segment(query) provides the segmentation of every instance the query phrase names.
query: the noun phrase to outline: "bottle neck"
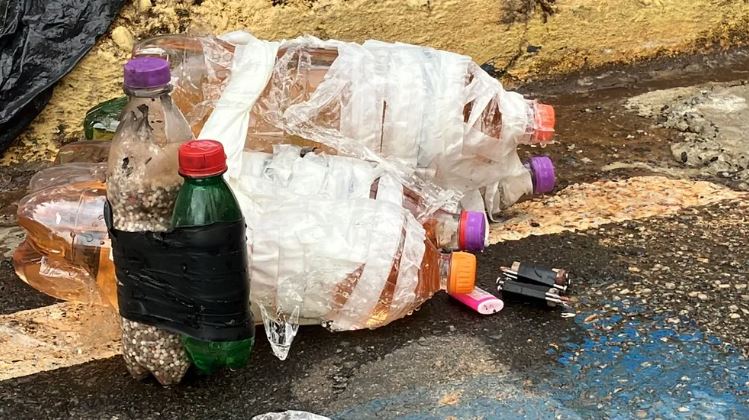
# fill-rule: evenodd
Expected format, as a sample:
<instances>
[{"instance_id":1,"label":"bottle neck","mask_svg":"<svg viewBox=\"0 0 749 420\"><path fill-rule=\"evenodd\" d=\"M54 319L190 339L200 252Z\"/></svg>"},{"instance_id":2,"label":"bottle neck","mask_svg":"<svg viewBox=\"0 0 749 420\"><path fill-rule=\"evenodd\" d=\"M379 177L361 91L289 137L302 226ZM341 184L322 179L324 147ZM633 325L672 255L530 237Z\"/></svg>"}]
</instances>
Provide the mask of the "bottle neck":
<instances>
[{"instance_id":1,"label":"bottle neck","mask_svg":"<svg viewBox=\"0 0 749 420\"><path fill-rule=\"evenodd\" d=\"M497 191L494 205L492 206L491 213L496 213L513 205L524 196L533 194L534 190L532 171L528 165L524 164L522 170L516 175L511 177L507 177L500 182L497 187Z\"/></svg>"},{"instance_id":2,"label":"bottle neck","mask_svg":"<svg viewBox=\"0 0 749 420\"><path fill-rule=\"evenodd\" d=\"M452 253L441 253L439 262L440 284L440 289L446 291L448 287L448 283L450 276L451 271Z\"/></svg>"},{"instance_id":3,"label":"bottle neck","mask_svg":"<svg viewBox=\"0 0 749 420\"><path fill-rule=\"evenodd\" d=\"M230 188L221 175L194 177L183 175L184 182L176 198L172 218L172 227L202 226L220 222L233 222L243 219L240 207Z\"/></svg>"},{"instance_id":4,"label":"bottle neck","mask_svg":"<svg viewBox=\"0 0 749 420\"><path fill-rule=\"evenodd\" d=\"M172 86L169 84L165 85L157 86L146 88L132 88L127 86L123 87L124 92L130 97L145 98L154 98L169 94L172 90Z\"/></svg>"},{"instance_id":5,"label":"bottle neck","mask_svg":"<svg viewBox=\"0 0 749 420\"><path fill-rule=\"evenodd\" d=\"M182 175L186 184L190 184L190 185L207 187L208 186L218 186L226 183L221 173L218 175L203 177L195 177Z\"/></svg>"},{"instance_id":6,"label":"bottle neck","mask_svg":"<svg viewBox=\"0 0 749 420\"><path fill-rule=\"evenodd\" d=\"M523 165L524 170L521 177L523 187L522 188L522 195L533 195L535 190L534 179L534 175L529 162L525 162Z\"/></svg>"},{"instance_id":7,"label":"bottle neck","mask_svg":"<svg viewBox=\"0 0 749 420\"><path fill-rule=\"evenodd\" d=\"M434 217L436 221L435 226L435 234L437 242L437 246L441 249L446 250L459 250L459 245L460 213L452 213L441 210L435 213Z\"/></svg>"}]
</instances>

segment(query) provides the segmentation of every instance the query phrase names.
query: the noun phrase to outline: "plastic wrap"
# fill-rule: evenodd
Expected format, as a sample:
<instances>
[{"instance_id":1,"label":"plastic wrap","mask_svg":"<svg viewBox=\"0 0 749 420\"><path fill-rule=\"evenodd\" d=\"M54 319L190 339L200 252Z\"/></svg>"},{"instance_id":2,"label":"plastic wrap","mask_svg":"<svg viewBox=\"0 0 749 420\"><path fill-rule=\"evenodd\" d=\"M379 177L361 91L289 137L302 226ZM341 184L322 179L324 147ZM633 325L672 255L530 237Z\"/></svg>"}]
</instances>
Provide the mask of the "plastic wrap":
<instances>
[{"instance_id":1,"label":"plastic wrap","mask_svg":"<svg viewBox=\"0 0 749 420\"><path fill-rule=\"evenodd\" d=\"M276 337L284 340L274 343L272 332L277 330L279 325L315 322L324 324L332 330L344 330L379 327L390 321L385 313L382 320L377 320L376 310L395 260L399 258L410 266L420 266L423 257L424 235L423 229L410 213L393 203L368 199L328 200L308 196L293 200L280 200L266 207L257 217L262 224L253 230L251 262L251 276L253 280L252 301L261 308L268 335L277 355L284 359L293 337ZM414 288L393 296L394 306L408 305L407 300L414 303ZM417 250L410 249L404 253L405 238L415 233L422 241L407 241L418 244ZM418 284L418 271L403 273L402 284Z\"/></svg>"},{"instance_id":2,"label":"plastic wrap","mask_svg":"<svg viewBox=\"0 0 749 420\"><path fill-rule=\"evenodd\" d=\"M261 313L268 337L277 356L285 359L299 324L323 324L333 331L380 327L409 314L441 288L438 268L440 256L434 237L430 236L408 208L410 202L401 183L378 164L353 158L312 153L300 154L301 148L289 145L278 145L275 153L245 152L240 195L248 199L241 204L248 221L251 257L252 302ZM438 222L430 219L429 226Z\"/></svg>"},{"instance_id":3,"label":"plastic wrap","mask_svg":"<svg viewBox=\"0 0 749 420\"><path fill-rule=\"evenodd\" d=\"M339 136L323 139L313 136L305 137L289 131L277 120L262 114L270 110L262 105L269 94L308 95L314 84L300 83L293 92L276 92L270 88L277 76L277 69L289 63L288 49L312 39L304 38L279 45L275 43L259 41L247 33L236 32L222 36L226 41L211 37L162 37L143 42L136 46L134 55L157 55L169 57L172 66L175 102L185 111L194 131L200 128L199 138L217 138L223 143L229 158L229 177L233 188L238 184L232 180L241 170L241 149L270 151L273 144L285 144L326 146L325 151L377 162L417 195L423 205L423 214L418 214L418 218L427 217L442 206L455 206L460 195L454 191L445 190L417 177L413 169L388 160L361 144ZM220 65L208 59L221 50L221 57L232 54L231 75L227 83L228 74L215 71ZM335 60L336 52L324 49L321 41L315 39L317 52L328 65ZM210 110L216 107L208 122L191 110L195 107ZM213 95L221 91L226 97L218 100ZM278 101L289 101L286 97L278 97ZM278 55L288 60L276 60ZM197 58L186 60L188 56Z\"/></svg>"},{"instance_id":4,"label":"plastic wrap","mask_svg":"<svg viewBox=\"0 0 749 420\"><path fill-rule=\"evenodd\" d=\"M362 45L304 37L278 44L260 41L243 32L234 32L220 37L167 36L144 41L135 48L134 55L159 55L170 58L174 74L175 100L186 113L195 133L201 137L222 138L236 169L241 148L270 152L273 144L290 144L319 147L330 153L338 153L374 161L385 159L384 165L427 204L427 214L439 205L452 207L459 196L435 187L432 183L463 194L462 206L469 210L497 213L529 192L530 179L516 152L519 143L546 143L553 135L554 114L552 108L507 91L467 57L423 47L368 41ZM218 110L210 118L215 122L204 128L208 114L219 102ZM240 136L248 126L246 142L240 147ZM228 91L226 99L219 99L224 88ZM258 88L266 83L265 90L261 94ZM235 176L240 170L233 170L229 176ZM274 54L278 61L271 65ZM270 81L267 75L272 66Z\"/></svg>"},{"instance_id":5,"label":"plastic wrap","mask_svg":"<svg viewBox=\"0 0 749 420\"><path fill-rule=\"evenodd\" d=\"M173 91L171 96L191 126L193 133L197 136L219 100L231 72L235 48L234 44L212 36L166 35L140 41L134 48L134 56L153 56L167 59L170 64Z\"/></svg>"},{"instance_id":6,"label":"plastic wrap","mask_svg":"<svg viewBox=\"0 0 749 420\"><path fill-rule=\"evenodd\" d=\"M530 142L534 125L534 105L517 93L505 91L497 81L489 76L467 57L423 47L368 41L362 45L305 38L287 44L284 54L279 58L267 91L258 104L263 118L291 134L316 140L348 154L374 159L371 153L387 158L401 168L407 168L442 187L468 193L523 173L524 168L515 150L519 143ZM318 49L335 49L337 56L315 89L303 95L294 93L298 86L304 86L315 73L315 63ZM480 206L469 206L474 210L484 209Z\"/></svg>"}]
</instances>

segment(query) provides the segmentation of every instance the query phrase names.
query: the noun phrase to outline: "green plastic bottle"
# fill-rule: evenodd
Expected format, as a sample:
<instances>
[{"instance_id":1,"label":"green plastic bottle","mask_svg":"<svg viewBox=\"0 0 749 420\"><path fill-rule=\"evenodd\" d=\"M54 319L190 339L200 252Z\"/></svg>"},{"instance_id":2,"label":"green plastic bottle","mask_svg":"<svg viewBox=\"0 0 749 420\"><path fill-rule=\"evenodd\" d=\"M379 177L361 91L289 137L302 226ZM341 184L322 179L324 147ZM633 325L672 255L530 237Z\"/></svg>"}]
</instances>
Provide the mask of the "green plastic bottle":
<instances>
[{"instance_id":1,"label":"green plastic bottle","mask_svg":"<svg viewBox=\"0 0 749 420\"><path fill-rule=\"evenodd\" d=\"M173 228L208 225L219 222L235 222L243 218L238 202L222 175L226 170L226 157L221 143L213 140L194 140L181 145L179 151L180 173L185 179L176 199L172 222ZM183 336L183 344L191 360L200 372L208 374L224 367L235 369L246 365L254 342L254 337L238 341L217 342L200 340L189 336Z\"/></svg>"},{"instance_id":2,"label":"green plastic bottle","mask_svg":"<svg viewBox=\"0 0 749 420\"><path fill-rule=\"evenodd\" d=\"M120 121L122 111L128 102L128 96L123 96L106 101L98 104L87 111L84 120L84 133L86 140L112 140Z\"/></svg>"}]
</instances>

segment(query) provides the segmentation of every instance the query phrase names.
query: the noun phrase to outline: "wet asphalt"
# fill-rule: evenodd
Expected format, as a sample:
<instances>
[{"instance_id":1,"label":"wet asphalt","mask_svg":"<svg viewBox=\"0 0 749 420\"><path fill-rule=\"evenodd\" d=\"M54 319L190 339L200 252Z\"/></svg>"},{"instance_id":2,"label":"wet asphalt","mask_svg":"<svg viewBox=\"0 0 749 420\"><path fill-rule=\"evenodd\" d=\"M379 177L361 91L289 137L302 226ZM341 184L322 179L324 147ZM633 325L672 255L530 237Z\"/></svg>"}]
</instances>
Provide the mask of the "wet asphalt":
<instances>
[{"instance_id":1,"label":"wet asphalt","mask_svg":"<svg viewBox=\"0 0 749 420\"><path fill-rule=\"evenodd\" d=\"M745 244L749 234L749 206L744 202L732 201L682 210L678 215L611 224L587 231L533 237L491 246L479 256L478 284L493 292L500 267L520 260L569 270L574 283L571 292L577 317L563 318L560 309L508 297L503 312L483 318L440 293L411 316L376 330L333 334L319 327L302 327L286 362L275 359L260 328L250 367L203 378L192 371L182 385L164 389L151 379L141 383L130 379L120 356L0 382L0 418L249 418L258 413L291 409L304 410L337 418L562 418L705 417L746 418L749 414L749 364L745 357L749 349L749 278L749 250ZM702 55L688 61L656 62L636 68L549 82L547 96L541 82L522 89L557 106L559 143L544 149L558 164L560 189L573 183L622 178L650 173L642 169L601 170L604 166L624 160L651 162L660 166L680 168L668 149L679 133L622 110L625 97L638 92L715 80L736 80L735 67L746 65L744 50L737 52L724 68ZM0 265L0 314L43 306L55 301L19 282L6 258ZM22 195L24 182L37 167L3 168L0 202L6 228L13 225L13 201ZM731 185L720 177L698 174L693 177Z\"/></svg>"}]
</instances>

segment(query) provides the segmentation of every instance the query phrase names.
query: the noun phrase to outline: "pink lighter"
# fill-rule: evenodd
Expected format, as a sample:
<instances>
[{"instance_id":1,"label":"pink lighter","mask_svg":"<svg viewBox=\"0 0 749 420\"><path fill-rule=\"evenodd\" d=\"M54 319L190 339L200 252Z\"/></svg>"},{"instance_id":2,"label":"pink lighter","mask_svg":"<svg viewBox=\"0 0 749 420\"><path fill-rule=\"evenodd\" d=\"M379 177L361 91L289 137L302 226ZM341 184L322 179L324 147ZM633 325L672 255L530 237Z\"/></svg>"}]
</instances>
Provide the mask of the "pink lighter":
<instances>
[{"instance_id":1,"label":"pink lighter","mask_svg":"<svg viewBox=\"0 0 749 420\"><path fill-rule=\"evenodd\" d=\"M476 286L470 294L450 294L450 296L464 304L480 314L487 315L499 312L503 309L504 304L502 300L482 289Z\"/></svg>"}]
</instances>

